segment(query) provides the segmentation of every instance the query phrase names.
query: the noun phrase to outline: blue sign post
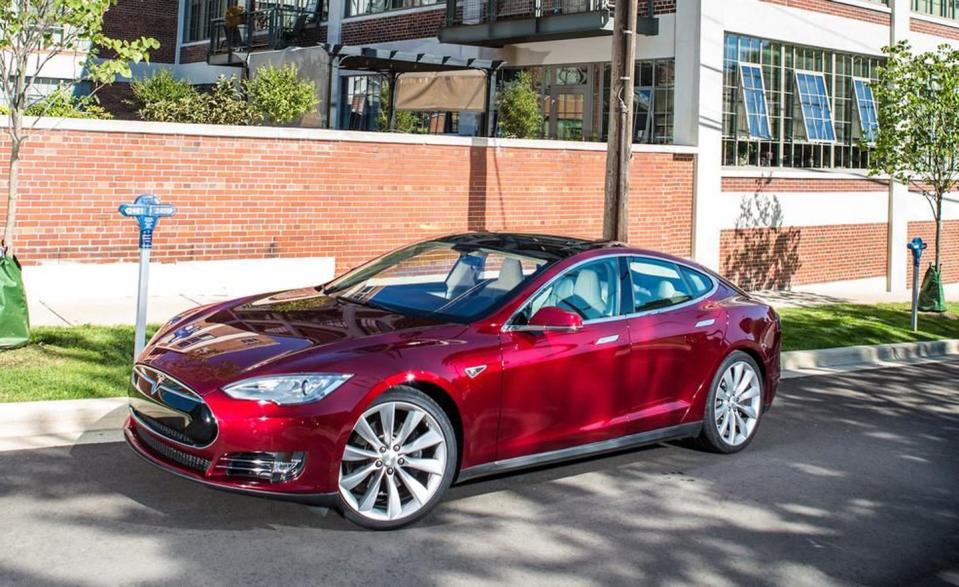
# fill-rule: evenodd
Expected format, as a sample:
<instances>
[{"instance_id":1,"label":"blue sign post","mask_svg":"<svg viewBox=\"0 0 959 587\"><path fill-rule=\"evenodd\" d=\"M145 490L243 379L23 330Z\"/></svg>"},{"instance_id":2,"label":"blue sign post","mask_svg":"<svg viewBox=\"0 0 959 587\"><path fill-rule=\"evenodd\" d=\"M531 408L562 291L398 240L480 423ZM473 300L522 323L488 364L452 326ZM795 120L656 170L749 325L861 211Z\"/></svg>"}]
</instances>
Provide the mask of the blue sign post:
<instances>
[{"instance_id":1,"label":"blue sign post","mask_svg":"<svg viewBox=\"0 0 959 587\"><path fill-rule=\"evenodd\" d=\"M918 309L919 287L919 275L922 252L927 248L927 244L919 237L915 237L906 247L911 251L913 258L913 276L912 297L911 326L914 333L918 328Z\"/></svg>"},{"instance_id":2,"label":"blue sign post","mask_svg":"<svg viewBox=\"0 0 959 587\"><path fill-rule=\"evenodd\" d=\"M145 345L145 336L146 316L148 292L149 264L153 233L156 228L160 218L171 217L177 212L175 206L168 204L162 204L156 195L145 194L137 197L132 204L123 204L119 206L119 211L122 216L136 218L139 228L139 246L140 254L139 279L135 333L135 344L134 361L141 353Z\"/></svg>"}]
</instances>

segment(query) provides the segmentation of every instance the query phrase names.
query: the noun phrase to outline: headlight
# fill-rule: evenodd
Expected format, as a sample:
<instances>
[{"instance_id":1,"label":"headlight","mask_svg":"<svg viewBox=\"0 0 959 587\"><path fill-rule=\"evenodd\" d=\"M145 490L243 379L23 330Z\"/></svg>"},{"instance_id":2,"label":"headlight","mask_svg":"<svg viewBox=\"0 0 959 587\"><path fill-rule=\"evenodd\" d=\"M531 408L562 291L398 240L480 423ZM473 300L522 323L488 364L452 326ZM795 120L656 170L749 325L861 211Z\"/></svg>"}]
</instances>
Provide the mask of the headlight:
<instances>
[{"instance_id":1,"label":"headlight","mask_svg":"<svg viewBox=\"0 0 959 587\"><path fill-rule=\"evenodd\" d=\"M319 374L307 374L255 377L225 386L223 390L231 397L237 399L261 401L268 401L280 405L296 405L320 400L328 395L352 377L352 374Z\"/></svg>"}]
</instances>

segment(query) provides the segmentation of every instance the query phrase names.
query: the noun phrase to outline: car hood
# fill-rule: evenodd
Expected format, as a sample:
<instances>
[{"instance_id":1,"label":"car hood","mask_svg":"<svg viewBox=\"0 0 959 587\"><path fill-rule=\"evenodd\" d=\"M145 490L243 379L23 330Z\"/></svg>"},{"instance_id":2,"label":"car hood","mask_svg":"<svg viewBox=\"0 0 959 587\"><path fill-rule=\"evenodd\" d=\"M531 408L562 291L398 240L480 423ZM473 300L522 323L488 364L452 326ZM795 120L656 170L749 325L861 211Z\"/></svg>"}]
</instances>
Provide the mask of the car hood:
<instances>
[{"instance_id":1,"label":"car hood","mask_svg":"<svg viewBox=\"0 0 959 587\"><path fill-rule=\"evenodd\" d=\"M215 305L179 322L172 321L152 342L141 361L168 373L203 394L245 377L268 373L282 364L306 353L322 352L331 354L348 349L361 339L388 336L392 333L421 329L443 324L437 321L409 316L324 295L318 287L287 291Z\"/></svg>"}]
</instances>

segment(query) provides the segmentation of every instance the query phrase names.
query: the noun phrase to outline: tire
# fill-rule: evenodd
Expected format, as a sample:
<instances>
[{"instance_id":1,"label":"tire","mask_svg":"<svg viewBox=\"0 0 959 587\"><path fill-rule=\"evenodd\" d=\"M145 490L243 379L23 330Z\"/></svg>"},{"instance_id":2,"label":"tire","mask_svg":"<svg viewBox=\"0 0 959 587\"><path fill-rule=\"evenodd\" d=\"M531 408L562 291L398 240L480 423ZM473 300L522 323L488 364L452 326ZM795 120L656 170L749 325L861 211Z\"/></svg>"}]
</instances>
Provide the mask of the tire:
<instances>
[{"instance_id":1,"label":"tire","mask_svg":"<svg viewBox=\"0 0 959 587\"><path fill-rule=\"evenodd\" d=\"M747 447L753 440L762 418L764 396L765 392L761 369L753 358L741 351L734 351L722 362L712 380L704 411L703 426L699 441L704 448L711 451L726 454L738 452ZM742 384L742 378L751 378L748 384ZM736 387L745 386L737 394ZM732 392L727 396L727 388L733 388ZM724 418L728 413L733 415L731 419ZM740 368L742 375L737 377Z\"/></svg>"},{"instance_id":2,"label":"tire","mask_svg":"<svg viewBox=\"0 0 959 587\"><path fill-rule=\"evenodd\" d=\"M458 450L455 432L445 411L427 395L411 387L399 386L377 397L357 420L347 440L339 466L338 492L341 510L347 519L361 527L377 530L395 529L412 524L424 517L442 500L456 473ZM384 433L390 426L390 442L386 443Z\"/></svg>"}]
</instances>

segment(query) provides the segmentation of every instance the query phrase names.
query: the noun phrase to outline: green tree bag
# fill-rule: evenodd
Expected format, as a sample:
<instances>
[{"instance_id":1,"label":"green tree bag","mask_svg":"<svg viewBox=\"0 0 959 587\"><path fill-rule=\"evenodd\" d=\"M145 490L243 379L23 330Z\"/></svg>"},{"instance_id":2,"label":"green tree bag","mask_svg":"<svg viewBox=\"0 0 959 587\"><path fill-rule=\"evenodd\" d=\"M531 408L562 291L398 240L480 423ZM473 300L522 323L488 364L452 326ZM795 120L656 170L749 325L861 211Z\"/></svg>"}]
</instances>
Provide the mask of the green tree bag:
<instances>
[{"instance_id":1,"label":"green tree bag","mask_svg":"<svg viewBox=\"0 0 959 587\"><path fill-rule=\"evenodd\" d=\"M919 294L918 305L919 310L925 312L937 312L941 313L946 311L944 289L939 269L932 265L930 265L923 279Z\"/></svg>"},{"instance_id":2,"label":"green tree bag","mask_svg":"<svg viewBox=\"0 0 959 587\"><path fill-rule=\"evenodd\" d=\"M29 339L29 317L25 291L23 283L21 269L15 258L0 253L0 350L18 347L26 344Z\"/></svg>"}]
</instances>

